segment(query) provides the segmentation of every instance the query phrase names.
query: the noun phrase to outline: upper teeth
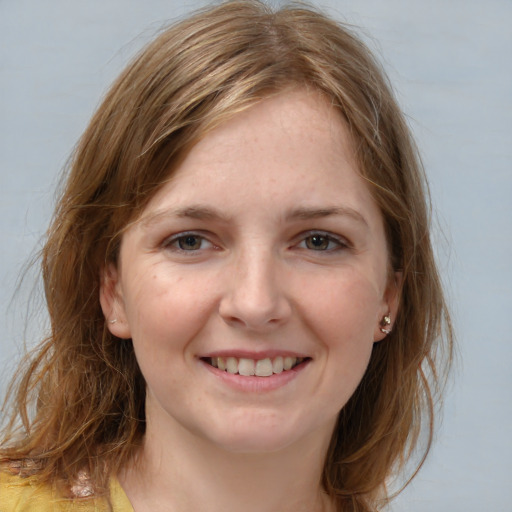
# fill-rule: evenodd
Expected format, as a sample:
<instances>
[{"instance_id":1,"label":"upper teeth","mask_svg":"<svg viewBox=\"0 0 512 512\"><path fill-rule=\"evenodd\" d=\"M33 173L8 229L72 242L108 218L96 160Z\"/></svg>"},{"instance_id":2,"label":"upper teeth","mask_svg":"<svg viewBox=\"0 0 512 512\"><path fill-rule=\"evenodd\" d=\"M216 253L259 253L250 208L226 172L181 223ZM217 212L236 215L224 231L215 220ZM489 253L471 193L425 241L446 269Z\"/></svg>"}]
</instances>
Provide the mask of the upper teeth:
<instances>
[{"instance_id":1,"label":"upper teeth","mask_svg":"<svg viewBox=\"0 0 512 512\"><path fill-rule=\"evenodd\" d=\"M273 374L278 374L284 371L289 370L299 363L303 361L303 358L277 356L274 358L268 358L256 360L247 358L225 357L212 357L210 360L211 365L222 370L232 374L238 374L244 376L257 376L261 377L270 376Z\"/></svg>"}]
</instances>

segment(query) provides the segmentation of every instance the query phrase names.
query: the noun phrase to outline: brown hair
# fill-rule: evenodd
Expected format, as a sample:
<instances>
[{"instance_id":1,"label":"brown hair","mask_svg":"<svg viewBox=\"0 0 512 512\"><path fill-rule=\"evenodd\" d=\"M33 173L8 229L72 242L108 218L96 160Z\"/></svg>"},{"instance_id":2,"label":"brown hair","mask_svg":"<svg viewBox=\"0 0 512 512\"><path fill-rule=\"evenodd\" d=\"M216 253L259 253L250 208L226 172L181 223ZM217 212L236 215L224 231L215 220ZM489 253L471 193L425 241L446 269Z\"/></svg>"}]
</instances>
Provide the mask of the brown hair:
<instances>
[{"instance_id":1,"label":"brown hair","mask_svg":"<svg viewBox=\"0 0 512 512\"><path fill-rule=\"evenodd\" d=\"M387 478L411 456L426 414L429 450L439 369L451 356L452 332L429 237L429 212L424 174L410 133L383 72L362 42L348 29L309 7L284 7L274 12L259 1L234 1L209 8L165 30L139 54L114 83L82 137L72 159L69 174L42 252L42 271L52 330L20 375L16 394L12 396L13 412L0 452L4 460L31 460L41 480L72 484L81 469L88 469L98 490L104 488L109 475L127 462L145 432L145 385L129 340L121 342L109 333L99 303L100 272L104 264L116 261L121 234L168 178L188 149L209 130L268 95L294 85L321 91L346 119L356 144L360 170L384 216L393 269L403 272L400 309L390 337L375 346L367 372L354 395L340 413L325 464L323 486L345 511L370 511L388 498L385 488ZM27 410L34 399L37 404L33 416Z\"/></svg>"}]
</instances>

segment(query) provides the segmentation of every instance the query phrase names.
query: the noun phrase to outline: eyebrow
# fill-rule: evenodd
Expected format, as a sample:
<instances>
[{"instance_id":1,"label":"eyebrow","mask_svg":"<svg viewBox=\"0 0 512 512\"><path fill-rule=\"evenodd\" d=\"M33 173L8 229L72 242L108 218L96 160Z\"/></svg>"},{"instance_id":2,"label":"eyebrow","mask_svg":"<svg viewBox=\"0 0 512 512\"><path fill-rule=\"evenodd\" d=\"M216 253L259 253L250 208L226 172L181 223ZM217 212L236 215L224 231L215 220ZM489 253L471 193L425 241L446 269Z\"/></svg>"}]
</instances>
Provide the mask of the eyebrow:
<instances>
[{"instance_id":1,"label":"eyebrow","mask_svg":"<svg viewBox=\"0 0 512 512\"><path fill-rule=\"evenodd\" d=\"M349 207L339 207L317 208L300 207L293 210L286 215L286 220L306 220L329 217L330 216L347 216L360 223L368 227L368 223L363 215L358 211Z\"/></svg>"},{"instance_id":2,"label":"eyebrow","mask_svg":"<svg viewBox=\"0 0 512 512\"><path fill-rule=\"evenodd\" d=\"M214 220L226 223L230 221L231 217L224 214L215 209L206 206L198 205L187 206L187 207L172 209L160 210L153 213L142 219L141 222L144 226L150 225L162 218L174 217L195 219L200 220ZM362 214L354 208L337 206L337 207L316 208L312 207L300 207L292 210L285 215L285 221L302 220L309 220L323 218L333 216L346 216L368 227L368 223Z\"/></svg>"},{"instance_id":3,"label":"eyebrow","mask_svg":"<svg viewBox=\"0 0 512 512\"><path fill-rule=\"evenodd\" d=\"M162 218L172 217L198 219L199 220L216 220L225 222L229 222L229 217L212 208L199 205L194 205L181 208L171 209L159 210L143 218L140 222L145 226L150 225Z\"/></svg>"}]
</instances>

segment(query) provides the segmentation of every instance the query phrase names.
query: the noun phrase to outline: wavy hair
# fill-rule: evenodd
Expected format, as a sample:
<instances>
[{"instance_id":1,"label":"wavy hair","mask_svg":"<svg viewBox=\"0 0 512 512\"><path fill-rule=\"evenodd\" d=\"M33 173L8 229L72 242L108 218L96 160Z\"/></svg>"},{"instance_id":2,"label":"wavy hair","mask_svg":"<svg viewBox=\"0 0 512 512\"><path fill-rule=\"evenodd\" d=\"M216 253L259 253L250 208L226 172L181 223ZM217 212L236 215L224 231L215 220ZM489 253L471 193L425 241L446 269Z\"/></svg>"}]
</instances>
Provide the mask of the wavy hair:
<instances>
[{"instance_id":1,"label":"wavy hair","mask_svg":"<svg viewBox=\"0 0 512 512\"><path fill-rule=\"evenodd\" d=\"M340 413L324 466L323 485L342 511L372 511L389 499L385 483L413 454L423 425L428 435L419 460L420 465L432 439L435 404L440 382L452 354L452 330L430 241L430 209L426 181L412 136L385 75L371 53L349 27L336 22L311 7L290 5L274 10L257 0L225 2L198 12L168 28L138 54L111 87L83 135L71 159L67 176L42 252L42 275L52 331L20 370L10 396L11 420L4 432L0 456L3 460L25 461L40 480L71 486L83 468L88 470L98 493L107 488L107 479L130 459L145 433L145 383L135 359L131 340L119 340L108 332L99 302L100 273L105 264L116 262L122 231L137 217L195 143L210 130L269 95L295 86L320 91L345 118L355 142L359 169L383 215L393 269L402 273L400 309L392 332L386 341L375 345L367 371L355 393Z\"/></svg>"}]
</instances>

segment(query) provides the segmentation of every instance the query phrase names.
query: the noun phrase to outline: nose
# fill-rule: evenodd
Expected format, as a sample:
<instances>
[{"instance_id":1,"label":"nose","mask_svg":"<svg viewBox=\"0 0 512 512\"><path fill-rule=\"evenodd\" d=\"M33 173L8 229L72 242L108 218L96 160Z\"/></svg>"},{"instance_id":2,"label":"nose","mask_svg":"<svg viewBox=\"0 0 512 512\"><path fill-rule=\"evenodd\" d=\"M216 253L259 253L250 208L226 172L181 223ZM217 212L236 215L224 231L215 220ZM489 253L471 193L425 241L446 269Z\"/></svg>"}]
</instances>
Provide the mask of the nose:
<instances>
[{"instance_id":1,"label":"nose","mask_svg":"<svg viewBox=\"0 0 512 512\"><path fill-rule=\"evenodd\" d=\"M277 257L270 251L256 250L246 250L234 259L234 263L227 273L224 292L219 305L219 314L228 324L248 329L256 332L270 330L286 322L290 317L292 310L291 304L286 292L285 279Z\"/></svg>"}]
</instances>

